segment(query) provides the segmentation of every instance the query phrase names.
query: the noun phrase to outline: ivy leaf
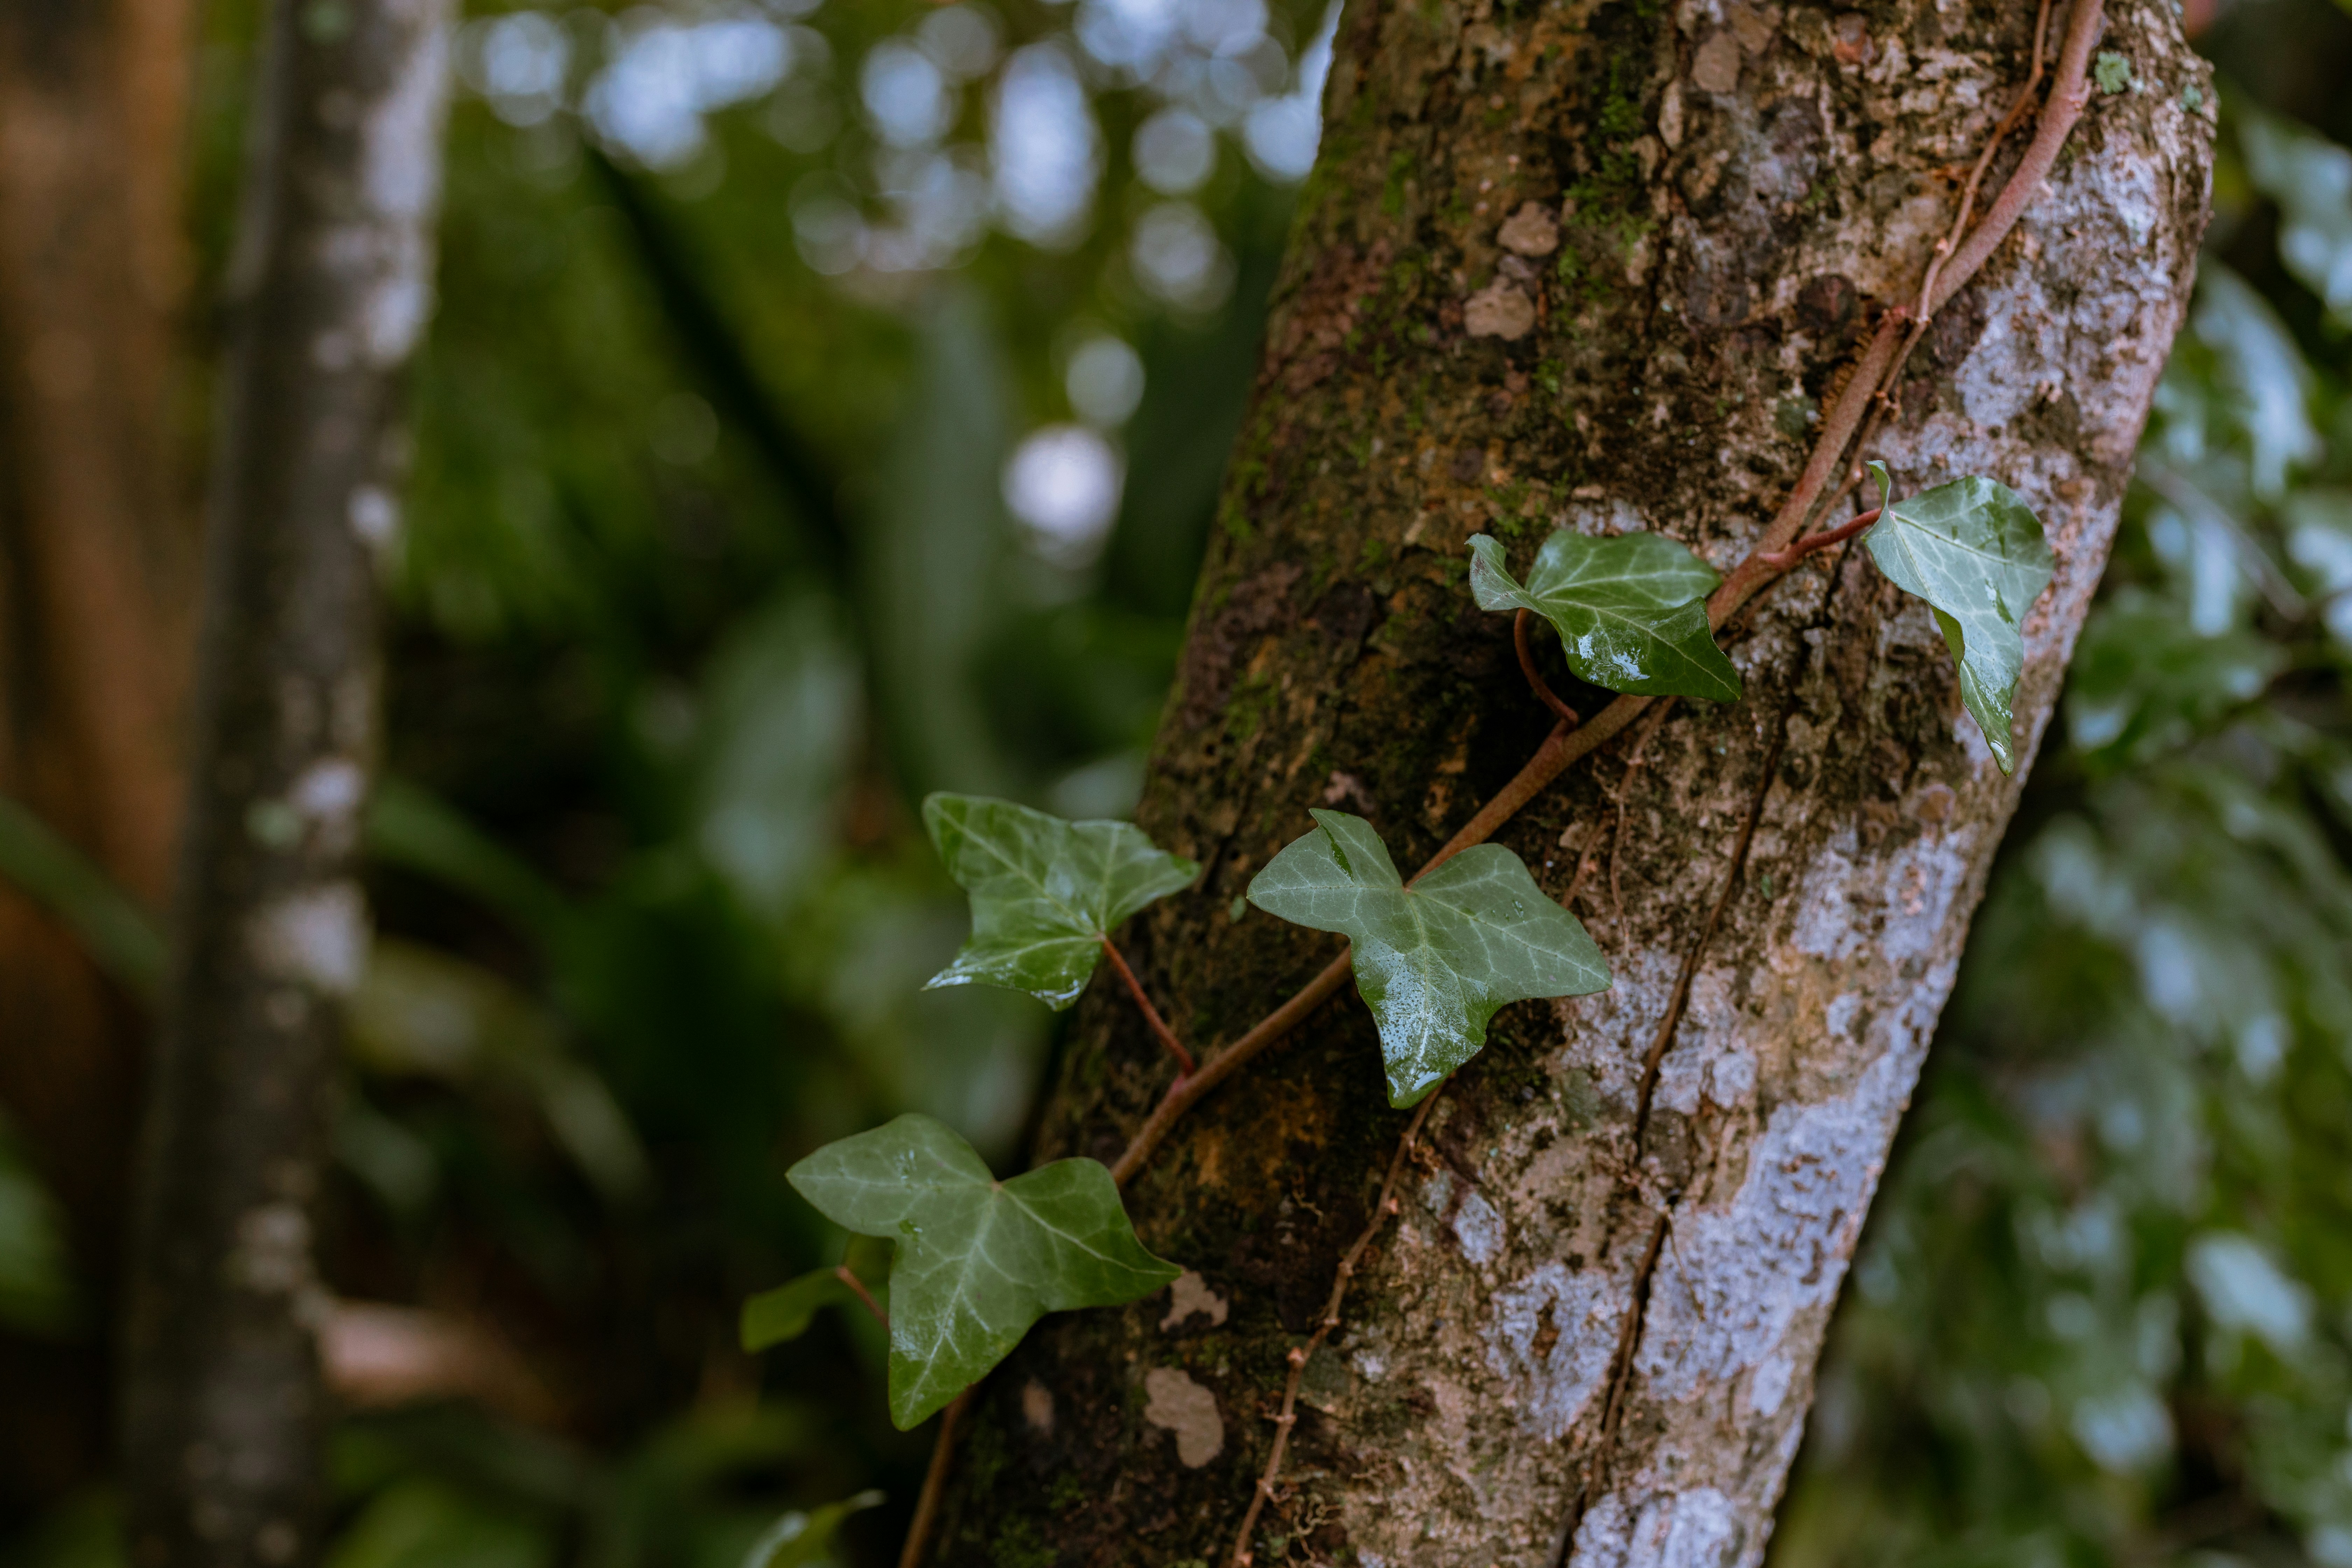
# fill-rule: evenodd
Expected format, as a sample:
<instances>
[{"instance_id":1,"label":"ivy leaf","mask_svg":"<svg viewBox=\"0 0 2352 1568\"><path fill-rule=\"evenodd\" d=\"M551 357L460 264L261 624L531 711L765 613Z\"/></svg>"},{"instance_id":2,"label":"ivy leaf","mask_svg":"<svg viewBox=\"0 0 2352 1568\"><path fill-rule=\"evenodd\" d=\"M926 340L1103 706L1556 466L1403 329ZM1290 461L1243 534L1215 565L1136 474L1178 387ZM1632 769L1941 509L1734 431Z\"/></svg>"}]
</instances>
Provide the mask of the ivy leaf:
<instances>
[{"instance_id":1,"label":"ivy leaf","mask_svg":"<svg viewBox=\"0 0 2352 1568\"><path fill-rule=\"evenodd\" d=\"M1199 873L1197 863L1159 850L1140 830L1124 822L1072 822L1012 803L982 797L934 793L924 802L924 823L951 877L971 894L974 931L950 966L932 978L926 988L979 983L1025 991L1057 1010L1068 1007L1083 991L1110 931L1134 911L1188 885Z\"/></svg>"},{"instance_id":2,"label":"ivy leaf","mask_svg":"<svg viewBox=\"0 0 2352 1568\"><path fill-rule=\"evenodd\" d=\"M1575 917L1541 892L1517 856L1496 845L1479 845L1459 854L1407 889L1376 831L1360 816L1319 809L1312 812L1318 828L1286 847L1262 869L1247 889L1250 901L1284 921L1350 937L1358 990L1373 1014L1382 1045L1391 1103L1399 1109L1412 1105L1483 1047L1487 1021L1501 1005L1514 1000L1591 994L1612 984L1606 962Z\"/></svg>"},{"instance_id":3,"label":"ivy leaf","mask_svg":"<svg viewBox=\"0 0 2352 1568\"><path fill-rule=\"evenodd\" d=\"M749 1298L742 1306L740 1321L740 1337L743 1350L753 1353L798 1338L810 1328L818 1310L826 1305L855 1305L856 1296L832 1268L821 1268L798 1277L788 1283Z\"/></svg>"},{"instance_id":4,"label":"ivy leaf","mask_svg":"<svg viewBox=\"0 0 2352 1568\"><path fill-rule=\"evenodd\" d=\"M759 1537L743 1559L741 1568L800 1568L831 1560L830 1550L839 1528L851 1514L880 1505L886 1500L882 1491L869 1490L804 1512L798 1510L784 1513Z\"/></svg>"},{"instance_id":5,"label":"ivy leaf","mask_svg":"<svg viewBox=\"0 0 2352 1568\"><path fill-rule=\"evenodd\" d=\"M1863 539L1881 571L1900 587L1929 603L1958 668L1963 701L1977 720L2003 773L2014 772L2012 701L2022 667L2021 621L2053 574L2054 561L2037 517L2020 495L1980 475L1966 477L1895 503L1886 467L1874 461L1870 467L1882 492L1883 516Z\"/></svg>"},{"instance_id":6,"label":"ivy leaf","mask_svg":"<svg viewBox=\"0 0 2352 1568\"><path fill-rule=\"evenodd\" d=\"M1543 616L1557 631L1570 668L1586 681L1619 692L1693 697L1725 702L1738 700L1742 687L1737 671L1715 642L1703 603L1721 579L1681 543L1644 531L1600 540L1562 530L1547 539L1523 588L1508 573L1502 545L1486 534L1472 537L1471 586L1477 604L1487 611L1528 609Z\"/></svg>"},{"instance_id":7,"label":"ivy leaf","mask_svg":"<svg viewBox=\"0 0 2352 1568\"><path fill-rule=\"evenodd\" d=\"M1033 1322L1048 1311L1123 1304L1170 1285L1181 1270L1147 1252L1137 1239L1108 1170L1091 1159L1064 1159L1000 1184L964 1140L931 1118L909 1112L873 1131L829 1144L788 1170L787 1181L821 1213L854 1233L892 1238L888 1397L893 1421L909 1430L984 1374L1014 1347Z\"/></svg>"},{"instance_id":8,"label":"ivy leaf","mask_svg":"<svg viewBox=\"0 0 2352 1568\"><path fill-rule=\"evenodd\" d=\"M740 1336L743 1350L753 1353L795 1339L806 1332L819 1310L829 1305L863 1310L864 1305L834 1268L813 1270L785 1284L750 1298L744 1302L740 1320ZM844 1262L887 1311L887 1282L890 1244L861 1237L854 1237Z\"/></svg>"}]
</instances>

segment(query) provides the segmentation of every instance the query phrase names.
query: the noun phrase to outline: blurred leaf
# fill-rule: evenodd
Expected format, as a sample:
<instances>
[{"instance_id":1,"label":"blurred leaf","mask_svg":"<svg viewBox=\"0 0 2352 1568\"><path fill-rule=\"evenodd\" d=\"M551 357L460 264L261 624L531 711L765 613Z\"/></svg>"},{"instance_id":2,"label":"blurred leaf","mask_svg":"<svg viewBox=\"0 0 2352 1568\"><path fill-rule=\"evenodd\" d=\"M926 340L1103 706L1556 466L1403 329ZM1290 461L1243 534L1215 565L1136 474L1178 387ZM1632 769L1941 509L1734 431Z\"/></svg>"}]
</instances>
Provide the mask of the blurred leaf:
<instances>
[{"instance_id":1,"label":"blurred leaf","mask_svg":"<svg viewBox=\"0 0 2352 1568\"><path fill-rule=\"evenodd\" d=\"M332 1148L337 1162L372 1189L390 1211L410 1220L422 1215L438 1190L442 1172L433 1144L372 1105L358 1092L346 1093L336 1116Z\"/></svg>"},{"instance_id":2,"label":"blurred leaf","mask_svg":"<svg viewBox=\"0 0 2352 1568\"><path fill-rule=\"evenodd\" d=\"M742 1307L739 1339L745 1352L756 1352L801 1337L814 1322L817 1310L829 1304L862 1310L864 1305L833 1268L821 1268L803 1275L782 1286L749 1298Z\"/></svg>"},{"instance_id":3,"label":"blurred leaf","mask_svg":"<svg viewBox=\"0 0 2352 1568\"><path fill-rule=\"evenodd\" d=\"M2245 105L2235 108L2248 173L2255 185L2278 202L2283 215L2278 253L2289 270L2320 297L2331 320L2340 326L2352 327L2352 153L2290 121Z\"/></svg>"},{"instance_id":4,"label":"blurred leaf","mask_svg":"<svg viewBox=\"0 0 2352 1568\"><path fill-rule=\"evenodd\" d=\"M535 869L448 805L417 786L390 776L379 780L372 801L367 827L368 847L379 858L473 895L544 946L554 946L570 935L577 919L568 900Z\"/></svg>"},{"instance_id":5,"label":"blurred leaf","mask_svg":"<svg viewBox=\"0 0 2352 1568\"><path fill-rule=\"evenodd\" d=\"M1471 587L1479 606L1489 611L1530 610L1544 617L1557 630L1570 667L1583 679L1609 689L1647 695L1682 695L1725 702L1738 700L1742 688L1738 674L1713 637L1704 602L1721 579L1679 542L1643 531L1601 540L1561 530L1545 541L1524 588L1508 574L1503 545L1485 534L1472 537Z\"/></svg>"},{"instance_id":6,"label":"blurred leaf","mask_svg":"<svg viewBox=\"0 0 2352 1568\"><path fill-rule=\"evenodd\" d=\"M4 1120L0 1121L0 1327L47 1338L60 1335L71 1327L75 1310L59 1216L48 1193L25 1162Z\"/></svg>"},{"instance_id":7,"label":"blurred leaf","mask_svg":"<svg viewBox=\"0 0 2352 1568\"><path fill-rule=\"evenodd\" d=\"M1992 480L1971 475L1895 503L1885 466L1874 462L1885 515L1863 538L1878 567L1898 586L1929 603L1958 668L1963 701L1977 720L2002 773L2014 772L2012 700L2022 665L2021 622L2053 574L2054 563L2038 518L2020 496Z\"/></svg>"},{"instance_id":8,"label":"blurred leaf","mask_svg":"<svg viewBox=\"0 0 2352 1568\"><path fill-rule=\"evenodd\" d=\"M870 1490L804 1513L793 1510L783 1515L759 1540L742 1560L742 1568L801 1568L827 1560L833 1539L844 1521L854 1512L878 1506L886 1500L880 1491Z\"/></svg>"},{"instance_id":9,"label":"blurred leaf","mask_svg":"<svg viewBox=\"0 0 2352 1568\"><path fill-rule=\"evenodd\" d=\"M545 1568L554 1561L557 1544L551 1531L529 1517L486 1504L440 1481L415 1479L398 1482L375 1497L333 1544L326 1558L326 1568Z\"/></svg>"},{"instance_id":10,"label":"blurred leaf","mask_svg":"<svg viewBox=\"0 0 2352 1568\"><path fill-rule=\"evenodd\" d=\"M0 1552L0 1563L6 1568L130 1568L131 1562L119 1499L110 1487L92 1486L72 1493L55 1505L30 1529Z\"/></svg>"},{"instance_id":11,"label":"blurred leaf","mask_svg":"<svg viewBox=\"0 0 2352 1568\"><path fill-rule=\"evenodd\" d=\"M981 983L1027 992L1058 1010L1075 1003L1093 972L1110 932L1136 910L1190 884L1200 871L1197 863L1158 850L1139 829L1121 822L1070 822L1008 802L940 793L924 802L924 822L950 876L971 894L973 932L950 966L929 980L932 987Z\"/></svg>"},{"instance_id":12,"label":"blurred leaf","mask_svg":"<svg viewBox=\"0 0 2352 1568\"><path fill-rule=\"evenodd\" d=\"M964 1141L929 1118L908 1113L878 1129L826 1146L792 1167L787 1179L817 1210L851 1231L892 1239L889 1402L892 1420L902 1430L913 1427L1002 1361L1045 1312L1129 1302L1171 1284L1181 1271L1142 1249L1107 1169L1090 1159L1064 1159L999 1184Z\"/></svg>"},{"instance_id":13,"label":"blurred leaf","mask_svg":"<svg viewBox=\"0 0 2352 1568\"><path fill-rule=\"evenodd\" d=\"M1018 772L986 727L977 666L1007 601L1003 576L1011 537L1001 496L1001 471L1013 444L1007 367L985 307L970 289L944 289L920 321L920 362L876 484L868 580L869 621L880 629L876 652L892 752L910 794L945 785L1002 793L1013 788Z\"/></svg>"},{"instance_id":14,"label":"blurred leaf","mask_svg":"<svg viewBox=\"0 0 2352 1568\"><path fill-rule=\"evenodd\" d=\"M2074 747L2104 769L2143 761L2188 743L2232 709L2254 700L2286 661L2282 649L2248 632L2200 637L2178 607L2129 589L2094 609L2075 652L2066 702L2068 734Z\"/></svg>"},{"instance_id":15,"label":"blurred leaf","mask_svg":"<svg viewBox=\"0 0 2352 1568\"><path fill-rule=\"evenodd\" d=\"M541 1005L488 970L399 939L378 938L348 1015L348 1046L359 1064L378 1074L424 1076L461 1083L479 1077L513 1085L535 1100L558 1141L607 1198L624 1202L643 1195L651 1179L647 1161L635 1131L601 1078L571 1054L561 1021Z\"/></svg>"},{"instance_id":16,"label":"blurred leaf","mask_svg":"<svg viewBox=\"0 0 2352 1568\"><path fill-rule=\"evenodd\" d=\"M2237 274L2210 256L2200 261L2190 330L2215 354L2215 379L2231 401L2248 439L2252 493L2264 500L2274 500L2284 491L2290 468L2315 462L2325 449L2307 406L2312 375L2293 339L2272 307Z\"/></svg>"},{"instance_id":17,"label":"blurred leaf","mask_svg":"<svg viewBox=\"0 0 2352 1568\"><path fill-rule=\"evenodd\" d=\"M877 1307L887 1312L892 1243L877 1237L853 1235L842 1265L811 1271L782 1286L746 1300L740 1319L740 1342L747 1352L756 1352L805 1334L818 1310L831 1304L866 1314L866 1305L840 1276L840 1268L854 1273Z\"/></svg>"},{"instance_id":18,"label":"blurred leaf","mask_svg":"<svg viewBox=\"0 0 2352 1568\"><path fill-rule=\"evenodd\" d=\"M2306 573L2319 603L2320 616L2342 650L2352 654L2352 490L2314 488L2297 490L2286 498L2281 508L2287 529L2287 555Z\"/></svg>"},{"instance_id":19,"label":"blurred leaf","mask_svg":"<svg viewBox=\"0 0 2352 1568\"><path fill-rule=\"evenodd\" d=\"M1607 963L1574 916L1542 892L1516 854L1489 843L1464 850L1407 889L1378 834L1360 817L1320 809L1312 812L1318 828L1285 847L1253 879L1249 901L1287 921L1350 937L1357 986L1379 1026L1391 1106L1412 1106L1481 1048L1491 1015L1511 1000L1591 994L1612 984Z\"/></svg>"},{"instance_id":20,"label":"blurred leaf","mask_svg":"<svg viewBox=\"0 0 2352 1568\"><path fill-rule=\"evenodd\" d=\"M782 915L835 839L835 819L856 744L860 685L856 669L823 601L793 594L736 627L715 655L706 679L697 797L697 839L706 856L751 909L772 919Z\"/></svg>"},{"instance_id":21,"label":"blurred leaf","mask_svg":"<svg viewBox=\"0 0 2352 1568\"><path fill-rule=\"evenodd\" d=\"M44 907L69 928L101 970L136 995L152 1002L161 992L168 960L167 944L158 923L114 883L104 871L19 803L0 795L0 877Z\"/></svg>"}]
</instances>

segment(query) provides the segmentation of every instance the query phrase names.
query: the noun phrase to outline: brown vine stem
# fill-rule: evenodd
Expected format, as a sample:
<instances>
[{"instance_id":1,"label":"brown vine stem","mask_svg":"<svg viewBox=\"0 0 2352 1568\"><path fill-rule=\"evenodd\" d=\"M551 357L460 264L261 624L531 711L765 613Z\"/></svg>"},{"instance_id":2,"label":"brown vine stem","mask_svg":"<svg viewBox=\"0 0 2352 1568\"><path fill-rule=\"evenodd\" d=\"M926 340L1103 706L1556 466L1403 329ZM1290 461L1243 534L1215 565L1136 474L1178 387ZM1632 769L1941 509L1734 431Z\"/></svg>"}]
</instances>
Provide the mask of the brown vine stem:
<instances>
[{"instance_id":1,"label":"brown vine stem","mask_svg":"<svg viewBox=\"0 0 2352 1568\"><path fill-rule=\"evenodd\" d=\"M2040 0L2029 78L1990 136L1967 180L1951 234L1938 245L1927 270L1919 297L1917 314L1922 329L1935 313L1935 285L1940 270L1967 227L1981 182L2002 142L2021 121L2042 79L2051 0Z\"/></svg>"},{"instance_id":2,"label":"brown vine stem","mask_svg":"<svg viewBox=\"0 0 2352 1568\"><path fill-rule=\"evenodd\" d=\"M2103 26L2103 0L2077 0L2063 47L2056 79L2037 126L2036 132L2019 165L1979 226L1958 248L1927 297L1930 311L1939 310L1970 279L2007 236L2038 194L2088 100L2087 64Z\"/></svg>"},{"instance_id":3,"label":"brown vine stem","mask_svg":"<svg viewBox=\"0 0 2352 1568\"><path fill-rule=\"evenodd\" d=\"M1759 557L1769 565L1785 571L1807 556L1833 547L1857 535L1878 521L1884 509L1874 508L1834 528L1804 536L1784 550Z\"/></svg>"},{"instance_id":4,"label":"brown vine stem","mask_svg":"<svg viewBox=\"0 0 2352 1568\"><path fill-rule=\"evenodd\" d=\"M1529 628L1533 616L1531 612L1524 608L1517 611L1514 618L1513 634L1515 647L1523 673L1535 695L1551 710L1563 725L1572 728L1580 723L1580 716L1553 691L1536 667L1529 637Z\"/></svg>"},{"instance_id":5,"label":"brown vine stem","mask_svg":"<svg viewBox=\"0 0 2352 1568\"><path fill-rule=\"evenodd\" d=\"M1323 1312L1307 1342L1288 1352L1289 1373L1276 1425L1276 1434L1269 1457L1237 1532L1231 1556L1232 1568L1249 1568L1255 1558L1249 1543L1265 1503L1272 1500L1291 1432L1297 1422L1296 1405L1307 1363L1339 1322L1339 1310L1359 1264L1390 1217L1399 1210L1395 1189L1420 1131L1446 1085L1441 1083L1417 1107L1400 1142L1366 1226L1343 1257Z\"/></svg>"},{"instance_id":6,"label":"brown vine stem","mask_svg":"<svg viewBox=\"0 0 2352 1568\"><path fill-rule=\"evenodd\" d=\"M919 1568L941 1500L951 1465L955 1431L975 1397L977 1384L961 1393L944 1408L932 1455L902 1550L898 1568Z\"/></svg>"},{"instance_id":7,"label":"brown vine stem","mask_svg":"<svg viewBox=\"0 0 2352 1568\"><path fill-rule=\"evenodd\" d=\"M1194 1072L1196 1065L1192 1054L1176 1036L1151 1001L1116 944L1106 935L1100 939L1102 946L1153 1033L1176 1059L1179 1067L1178 1083L1181 1083Z\"/></svg>"}]
</instances>

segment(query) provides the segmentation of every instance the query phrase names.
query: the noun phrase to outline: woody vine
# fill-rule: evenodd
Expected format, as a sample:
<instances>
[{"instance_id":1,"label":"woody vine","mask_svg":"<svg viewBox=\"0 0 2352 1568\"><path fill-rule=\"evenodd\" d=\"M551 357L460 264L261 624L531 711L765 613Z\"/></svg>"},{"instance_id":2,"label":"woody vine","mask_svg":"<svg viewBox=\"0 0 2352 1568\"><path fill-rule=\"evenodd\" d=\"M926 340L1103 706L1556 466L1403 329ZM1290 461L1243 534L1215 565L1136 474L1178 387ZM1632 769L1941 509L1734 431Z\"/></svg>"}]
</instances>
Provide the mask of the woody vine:
<instances>
[{"instance_id":1,"label":"woody vine","mask_svg":"<svg viewBox=\"0 0 2352 1568\"><path fill-rule=\"evenodd\" d=\"M1747 558L1721 575L1678 542L1644 531L1603 538L1556 531L1517 577L1500 542L1471 538L1468 588L1481 610L1514 614L1514 643L1532 692L1558 721L1518 773L1408 880L1365 819L1328 809L1256 874L1247 901L1280 920L1349 939L1322 973L1235 1041L1197 1055L1168 1023L1117 946L1116 931L1136 911L1189 888L1200 870L1126 822L1068 822L1007 801L936 794L924 804L924 824L949 872L971 894L972 936L930 986L980 984L1024 991L1058 1010L1076 1001L1105 958L1171 1059L1174 1077L1115 1165L1072 1157L1000 1182L962 1138L918 1113L821 1148L787 1173L801 1195L853 1237L845 1260L751 1300L743 1310L742 1340L754 1352L799 1335L827 1303L859 1306L887 1327L889 1415L903 1430L946 1411L901 1567L920 1561L969 1393L1045 1312L1127 1304L1172 1284L1181 1269L1144 1248L1118 1194L1185 1113L1354 978L1377 1030L1391 1106L1413 1110L1364 1232L1347 1251L1312 1337L1295 1349L1267 1463L1245 1506L1230 1562L1246 1568L1260 1512L1276 1496L1304 1367L1334 1328L1351 1279L1396 1204L1393 1191L1424 1121L1452 1075L1481 1050L1492 1015L1511 1002L1594 994L1611 986L1609 963L1569 908L1591 855L1557 900L1493 835L1571 764L1676 700L1738 702L1743 683L1717 639L1757 598L1809 560L1858 539L1881 573L1930 606L1956 665L1962 699L2003 773L2015 768L2012 703L2023 664L2022 622L2054 571L2041 522L2024 499L1990 478L1971 475L1898 500L1885 465L1862 462L1911 352L1937 311L1980 269L2035 196L2085 103L2100 0L2077 0L2032 142L1980 220L1975 199L1999 148L2033 107L2042 80L2050 5L2042 0L2029 78L1969 174L1954 224L1927 263L1916 300L1886 311L1826 419L1801 476ZM1587 718L1556 695L1539 674L1528 634L1538 620L1553 629L1569 668L1618 698ZM1694 946L1646 1063L1643 1100L1688 988ZM1877 506L1822 526L1868 475ZM1727 883L1700 932L1703 944L1731 889Z\"/></svg>"}]
</instances>

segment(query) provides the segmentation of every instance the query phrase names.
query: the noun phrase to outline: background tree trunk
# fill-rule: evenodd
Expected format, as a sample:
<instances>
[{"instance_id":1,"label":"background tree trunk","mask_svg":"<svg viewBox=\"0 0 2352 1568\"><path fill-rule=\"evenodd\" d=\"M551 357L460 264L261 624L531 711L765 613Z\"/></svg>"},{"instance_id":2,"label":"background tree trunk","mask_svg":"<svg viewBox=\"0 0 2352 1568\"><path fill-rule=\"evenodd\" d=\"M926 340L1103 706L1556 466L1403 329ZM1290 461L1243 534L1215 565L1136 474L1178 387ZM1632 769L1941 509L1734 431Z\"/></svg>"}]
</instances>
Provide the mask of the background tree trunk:
<instances>
[{"instance_id":1,"label":"background tree trunk","mask_svg":"<svg viewBox=\"0 0 2352 1568\"><path fill-rule=\"evenodd\" d=\"M183 0L64 4L0 4L0 793L24 803L97 859L119 884L160 910L178 817L184 675L195 578L195 528L173 480L166 416L173 327L187 270L179 216L190 6ZM110 1300L119 1258L142 1018L128 996L106 984L65 931L0 880L0 1100L66 1213L77 1285L86 1306ZM0 1340L0 1477L38 1500L88 1479L106 1458L104 1325L90 1320L74 1344Z\"/></svg>"},{"instance_id":2,"label":"background tree trunk","mask_svg":"<svg viewBox=\"0 0 2352 1568\"><path fill-rule=\"evenodd\" d=\"M1725 4L1360 4L1342 22L1321 161L1307 191L1139 820L1163 846L1205 863L1202 889L1150 912L1129 936L1165 1011L1194 1042L1230 1040L1336 951L1236 902L1253 874L1326 803L1370 816L1406 868L1418 864L1522 763L1549 725L1513 667L1507 619L1477 612L1463 582L1466 535L1494 531L1523 563L1549 528L1659 530L1728 567L1771 515L1878 311L1913 298L1963 173L2028 74L2032 5L1879 4L1859 12ZM1757 1563L1807 1405L1822 1332L2015 795L1968 718L1932 617L1854 552L1814 557L1766 599L1732 647L1747 700L1676 706L1633 770L1627 736L1545 793L1501 835L1556 896L1596 844L1579 904L1617 974L1601 996L1508 1009L1436 1110L1403 1206L1307 1378L1297 1442L1257 1554L1381 1563L1691 1566ZM1268 1415L1397 1142L1370 1018L1349 994L1195 1111L1129 1192L1146 1242L1202 1274L1207 1292L1050 1320L982 1391L940 1540L950 1562L1222 1562L1273 1433ZM2042 513L2061 564L2030 622L2019 734L2038 741L2111 539L2137 437L2183 308L2206 206L2212 100L2168 5L2121 0L2100 46L2116 56L2040 201L1914 354L1894 426L1875 443L1906 492L1974 471L2021 489ZM1169 1070L1133 1014L1101 986L1082 1012L1037 1152L1115 1158ZM1730 889L1651 1088L1643 1078L1685 962Z\"/></svg>"},{"instance_id":3,"label":"background tree trunk","mask_svg":"<svg viewBox=\"0 0 2352 1568\"><path fill-rule=\"evenodd\" d=\"M196 753L176 913L174 972L143 1147L124 1401L132 1558L143 1568L315 1562L322 1536L325 1412L316 1335L326 1311L314 1254L340 1047L341 1002L362 978L368 932L354 865L376 727L375 551L397 526L400 375L428 314L448 64L449 0L357 0L330 7L283 0L272 6L232 295L239 313L216 466Z\"/></svg>"}]
</instances>

